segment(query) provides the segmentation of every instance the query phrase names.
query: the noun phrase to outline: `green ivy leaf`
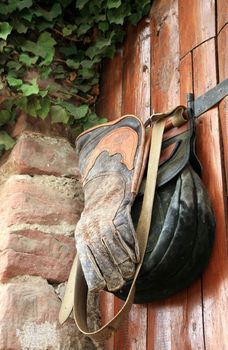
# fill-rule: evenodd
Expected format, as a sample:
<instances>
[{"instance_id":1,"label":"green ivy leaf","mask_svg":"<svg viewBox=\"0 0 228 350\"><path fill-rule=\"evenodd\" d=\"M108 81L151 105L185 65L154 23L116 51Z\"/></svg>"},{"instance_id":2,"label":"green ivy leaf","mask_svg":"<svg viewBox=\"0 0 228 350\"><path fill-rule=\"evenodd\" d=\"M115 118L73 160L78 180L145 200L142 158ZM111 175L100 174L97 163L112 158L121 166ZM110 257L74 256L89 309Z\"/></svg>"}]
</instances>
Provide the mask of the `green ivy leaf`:
<instances>
[{"instance_id":1,"label":"green ivy leaf","mask_svg":"<svg viewBox=\"0 0 228 350\"><path fill-rule=\"evenodd\" d=\"M79 106L76 106L75 109L75 113L74 118L76 119L80 119L85 117L89 110L89 109L88 105L83 104Z\"/></svg>"},{"instance_id":2,"label":"green ivy leaf","mask_svg":"<svg viewBox=\"0 0 228 350\"><path fill-rule=\"evenodd\" d=\"M14 77L11 75L7 75L7 77L6 78L9 85L9 86L14 87L20 87L23 83L24 82L20 79L18 79Z\"/></svg>"},{"instance_id":3,"label":"green ivy leaf","mask_svg":"<svg viewBox=\"0 0 228 350\"><path fill-rule=\"evenodd\" d=\"M34 94L38 94L39 92L39 87L37 83L37 79L35 78L30 81L30 84L24 84L20 86L20 90L23 92L24 96L29 96Z\"/></svg>"},{"instance_id":4,"label":"green ivy leaf","mask_svg":"<svg viewBox=\"0 0 228 350\"><path fill-rule=\"evenodd\" d=\"M41 74L40 78L45 80L46 79L47 79L52 71L52 68L50 67L45 67L45 66L41 68Z\"/></svg>"},{"instance_id":5,"label":"green ivy leaf","mask_svg":"<svg viewBox=\"0 0 228 350\"><path fill-rule=\"evenodd\" d=\"M63 36L68 36L72 34L72 32L78 27L75 25L69 25L65 26L62 30Z\"/></svg>"},{"instance_id":6,"label":"green ivy leaf","mask_svg":"<svg viewBox=\"0 0 228 350\"><path fill-rule=\"evenodd\" d=\"M88 68L89 69L93 67L94 65L95 64L101 61L99 60L101 59L94 59L92 60L84 60L80 62L80 66L84 68Z\"/></svg>"},{"instance_id":7,"label":"green ivy leaf","mask_svg":"<svg viewBox=\"0 0 228 350\"><path fill-rule=\"evenodd\" d=\"M84 84L77 85L78 90L84 92L82 93L87 93L91 88L91 86L83 83Z\"/></svg>"},{"instance_id":8,"label":"green ivy leaf","mask_svg":"<svg viewBox=\"0 0 228 350\"><path fill-rule=\"evenodd\" d=\"M131 8L129 3L123 2L120 7L111 9L107 11L107 17L110 23L112 24L112 23L116 24L123 25L125 18L131 14Z\"/></svg>"},{"instance_id":9,"label":"green ivy leaf","mask_svg":"<svg viewBox=\"0 0 228 350\"><path fill-rule=\"evenodd\" d=\"M76 6L75 4L76 8L81 9L86 5L84 4L86 4L90 1L88 0L77 0L76 2Z\"/></svg>"},{"instance_id":10,"label":"green ivy leaf","mask_svg":"<svg viewBox=\"0 0 228 350\"><path fill-rule=\"evenodd\" d=\"M39 19L39 24L38 22L36 26L40 33L41 32L42 32L46 30L47 29L51 29L53 28L53 24L52 22L42 21L41 23Z\"/></svg>"},{"instance_id":11,"label":"green ivy leaf","mask_svg":"<svg viewBox=\"0 0 228 350\"><path fill-rule=\"evenodd\" d=\"M84 105L77 106L71 103L67 102L62 102L61 105L62 106L68 111L70 115L74 116L75 119L80 119L85 117L88 112L89 108L88 105L82 104Z\"/></svg>"},{"instance_id":12,"label":"green ivy leaf","mask_svg":"<svg viewBox=\"0 0 228 350\"><path fill-rule=\"evenodd\" d=\"M42 8L40 8L34 12L37 17L42 17L46 19L46 20L50 22L61 14L62 14L62 9L60 4L59 3L55 3L50 10L50 11L45 10Z\"/></svg>"},{"instance_id":13,"label":"green ivy leaf","mask_svg":"<svg viewBox=\"0 0 228 350\"><path fill-rule=\"evenodd\" d=\"M51 107L50 111L51 115L52 123L60 123L67 124L69 120L69 115L65 109L61 106L59 105L55 105Z\"/></svg>"},{"instance_id":14,"label":"green ivy leaf","mask_svg":"<svg viewBox=\"0 0 228 350\"><path fill-rule=\"evenodd\" d=\"M21 34L21 33L25 34L28 30L28 26L24 24L22 20L18 20L17 18L13 18L13 22L12 20L11 23L13 27L17 32Z\"/></svg>"},{"instance_id":15,"label":"green ivy leaf","mask_svg":"<svg viewBox=\"0 0 228 350\"><path fill-rule=\"evenodd\" d=\"M27 54L22 53L19 57L19 61L26 65L26 66L30 67L35 64L36 64L36 63L38 59L38 57L37 56L31 57Z\"/></svg>"},{"instance_id":16,"label":"green ivy leaf","mask_svg":"<svg viewBox=\"0 0 228 350\"><path fill-rule=\"evenodd\" d=\"M79 70L78 69L78 74L84 79L91 79L94 75L94 71L91 69L84 68Z\"/></svg>"},{"instance_id":17,"label":"green ivy leaf","mask_svg":"<svg viewBox=\"0 0 228 350\"><path fill-rule=\"evenodd\" d=\"M15 105L24 111L27 111L27 106L28 98L26 97L22 97L20 98L15 101Z\"/></svg>"},{"instance_id":18,"label":"green ivy leaf","mask_svg":"<svg viewBox=\"0 0 228 350\"><path fill-rule=\"evenodd\" d=\"M5 131L1 131L0 134L0 145L4 146L4 149L7 150L11 149L15 144L15 140L13 140L11 136L7 133Z\"/></svg>"},{"instance_id":19,"label":"green ivy leaf","mask_svg":"<svg viewBox=\"0 0 228 350\"><path fill-rule=\"evenodd\" d=\"M12 111L8 110L2 109L4 110L0 110L0 126L4 125L8 122L10 121L11 117L11 112Z\"/></svg>"},{"instance_id":20,"label":"green ivy leaf","mask_svg":"<svg viewBox=\"0 0 228 350\"><path fill-rule=\"evenodd\" d=\"M80 65L80 63L75 61L72 59L68 59L67 58L66 63L69 68L76 69L78 69Z\"/></svg>"},{"instance_id":21,"label":"green ivy leaf","mask_svg":"<svg viewBox=\"0 0 228 350\"><path fill-rule=\"evenodd\" d=\"M48 96L47 95L49 91L48 88L47 89L41 90L39 91L39 95L42 97Z\"/></svg>"},{"instance_id":22,"label":"green ivy leaf","mask_svg":"<svg viewBox=\"0 0 228 350\"><path fill-rule=\"evenodd\" d=\"M86 23L85 24L81 24L78 29L77 32L77 34L79 37L87 32L91 27L91 25Z\"/></svg>"},{"instance_id":23,"label":"green ivy leaf","mask_svg":"<svg viewBox=\"0 0 228 350\"><path fill-rule=\"evenodd\" d=\"M11 32L13 28L12 27L8 22L0 22L0 38L6 40L8 36Z\"/></svg>"},{"instance_id":24,"label":"green ivy leaf","mask_svg":"<svg viewBox=\"0 0 228 350\"><path fill-rule=\"evenodd\" d=\"M54 47L56 43L56 41L52 38L51 34L47 32L43 32L39 37L37 43L27 40L21 47L22 51L25 52L30 52L37 56L44 58L44 60L41 64L49 64L52 62L54 54Z\"/></svg>"},{"instance_id":25,"label":"green ivy leaf","mask_svg":"<svg viewBox=\"0 0 228 350\"><path fill-rule=\"evenodd\" d=\"M98 28L103 32L106 32L109 28L109 24L106 20L105 22L101 22L98 24Z\"/></svg>"},{"instance_id":26,"label":"green ivy leaf","mask_svg":"<svg viewBox=\"0 0 228 350\"><path fill-rule=\"evenodd\" d=\"M50 111L50 108L51 104L49 99L47 98L43 98L40 100L40 104L41 108L37 111L37 116L38 116L43 119L45 119L48 115Z\"/></svg>"},{"instance_id":27,"label":"green ivy leaf","mask_svg":"<svg viewBox=\"0 0 228 350\"><path fill-rule=\"evenodd\" d=\"M107 7L108 9L117 8L121 6L121 0L108 0L107 3Z\"/></svg>"},{"instance_id":28,"label":"green ivy leaf","mask_svg":"<svg viewBox=\"0 0 228 350\"><path fill-rule=\"evenodd\" d=\"M6 41L2 40L0 40L0 52L3 52L4 49L7 45Z\"/></svg>"},{"instance_id":29,"label":"green ivy leaf","mask_svg":"<svg viewBox=\"0 0 228 350\"><path fill-rule=\"evenodd\" d=\"M7 65L7 66L10 71L14 70L15 71L21 70L20 69L22 66L22 64L17 61L8 61L6 65ZM9 74L13 72L11 72L8 74L11 75Z\"/></svg>"},{"instance_id":30,"label":"green ivy leaf","mask_svg":"<svg viewBox=\"0 0 228 350\"><path fill-rule=\"evenodd\" d=\"M96 55L100 54L105 51L106 48L111 45L113 37L114 37L115 33L114 31L112 32L111 32L108 38L101 38L97 39L96 43L94 46L90 46L86 51L86 55L91 59L93 59Z\"/></svg>"},{"instance_id":31,"label":"green ivy leaf","mask_svg":"<svg viewBox=\"0 0 228 350\"><path fill-rule=\"evenodd\" d=\"M26 21L31 22L33 18L34 12L29 9L25 9L22 13L21 15L23 19L28 20Z\"/></svg>"},{"instance_id":32,"label":"green ivy leaf","mask_svg":"<svg viewBox=\"0 0 228 350\"><path fill-rule=\"evenodd\" d=\"M25 111L26 112L30 115L34 117L37 117L37 114L38 112L41 108L40 100L37 95L33 95L29 97L27 101L27 105Z\"/></svg>"},{"instance_id":33,"label":"green ivy leaf","mask_svg":"<svg viewBox=\"0 0 228 350\"><path fill-rule=\"evenodd\" d=\"M30 8L33 4L33 1L31 0L9 0L9 6L11 7L11 11L13 8L14 10L18 9L20 11L26 8Z\"/></svg>"}]
</instances>

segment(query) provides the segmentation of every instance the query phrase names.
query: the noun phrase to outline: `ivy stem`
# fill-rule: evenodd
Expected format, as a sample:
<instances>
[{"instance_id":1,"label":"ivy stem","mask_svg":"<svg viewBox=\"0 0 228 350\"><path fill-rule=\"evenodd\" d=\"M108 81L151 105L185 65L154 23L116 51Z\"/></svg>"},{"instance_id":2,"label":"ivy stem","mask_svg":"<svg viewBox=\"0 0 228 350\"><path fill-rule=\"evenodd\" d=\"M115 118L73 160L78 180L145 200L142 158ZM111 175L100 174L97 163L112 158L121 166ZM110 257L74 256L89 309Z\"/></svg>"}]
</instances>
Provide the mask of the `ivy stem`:
<instances>
[{"instance_id":1,"label":"ivy stem","mask_svg":"<svg viewBox=\"0 0 228 350\"><path fill-rule=\"evenodd\" d=\"M71 37L64 36L62 32L54 28L52 28L52 31L64 38L64 39L75 42L79 42L80 40L79 39L75 39Z\"/></svg>"}]
</instances>

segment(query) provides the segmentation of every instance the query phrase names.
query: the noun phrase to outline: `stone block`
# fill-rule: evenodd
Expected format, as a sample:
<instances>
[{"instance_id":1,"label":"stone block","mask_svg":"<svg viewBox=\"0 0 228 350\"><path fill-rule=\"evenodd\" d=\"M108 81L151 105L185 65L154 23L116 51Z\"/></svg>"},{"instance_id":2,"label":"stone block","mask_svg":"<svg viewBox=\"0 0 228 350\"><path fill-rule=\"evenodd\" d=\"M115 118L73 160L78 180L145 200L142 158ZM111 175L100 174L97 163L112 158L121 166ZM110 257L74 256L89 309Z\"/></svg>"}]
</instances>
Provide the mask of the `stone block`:
<instances>
[{"instance_id":1,"label":"stone block","mask_svg":"<svg viewBox=\"0 0 228 350\"><path fill-rule=\"evenodd\" d=\"M33 229L52 234L58 234L73 235L76 224L83 208L83 195L81 186L76 179L60 178L45 175L32 177L28 175L11 175L0 189L0 233L29 229Z\"/></svg>"},{"instance_id":2,"label":"stone block","mask_svg":"<svg viewBox=\"0 0 228 350\"><path fill-rule=\"evenodd\" d=\"M0 284L0 350L69 350L73 349L82 350L93 350L96 348L90 340L79 333L75 326L73 319L70 319L61 326L58 321L58 316L60 305L60 301L55 292L53 287L40 277L22 276L16 278L5 284Z\"/></svg>"},{"instance_id":3,"label":"stone block","mask_svg":"<svg viewBox=\"0 0 228 350\"><path fill-rule=\"evenodd\" d=\"M76 178L80 177L78 166L78 158L74 149L66 138L55 137L55 138L35 133L29 133L25 133L21 135L9 156L8 160L3 165L0 170L2 174L10 173L27 174L45 174L59 176L66 176Z\"/></svg>"},{"instance_id":4,"label":"stone block","mask_svg":"<svg viewBox=\"0 0 228 350\"><path fill-rule=\"evenodd\" d=\"M23 232L23 230L16 233L6 233L1 236L0 243L0 281L7 281L8 279L18 275L35 275L40 276L52 282L62 282L67 280L71 268L72 262L76 253L75 248L75 243L73 237L66 237L61 235L53 236L37 231L28 230Z\"/></svg>"}]
</instances>

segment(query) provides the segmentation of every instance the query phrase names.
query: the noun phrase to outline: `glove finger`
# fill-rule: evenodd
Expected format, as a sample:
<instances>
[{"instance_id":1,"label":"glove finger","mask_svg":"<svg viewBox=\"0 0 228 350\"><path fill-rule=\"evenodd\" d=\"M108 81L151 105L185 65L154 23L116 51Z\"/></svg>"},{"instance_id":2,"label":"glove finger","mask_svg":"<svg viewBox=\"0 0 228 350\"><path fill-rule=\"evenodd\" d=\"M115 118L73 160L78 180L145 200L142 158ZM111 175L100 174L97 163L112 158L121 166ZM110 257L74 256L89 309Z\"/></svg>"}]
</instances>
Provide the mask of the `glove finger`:
<instances>
[{"instance_id":1,"label":"glove finger","mask_svg":"<svg viewBox=\"0 0 228 350\"><path fill-rule=\"evenodd\" d=\"M138 243L136 236L136 234L132 221L130 213L130 208L126 206L126 210L121 212L121 215L117 215L114 221L114 226L118 228L117 234L121 243L126 251L127 251L132 260L136 263L138 263L140 259L140 257Z\"/></svg>"},{"instance_id":2,"label":"glove finger","mask_svg":"<svg viewBox=\"0 0 228 350\"><path fill-rule=\"evenodd\" d=\"M129 280L129 279L133 278L135 270L135 263L133 262L129 253L121 243L118 237L115 233L114 235L109 235L109 237L107 237L103 238L103 243L106 247L109 253L115 264L118 268L121 274L125 280Z\"/></svg>"},{"instance_id":3,"label":"glove finger","mask_svg":"<svg viewBox=\"0 0 228 350\"><path fill-rule=\"evenodd\" d=\"M93 256L88 246L82 242L78 242L80 243L77 243L77 253L79 256L80 261L82 268L88 287L89 291L98 291L102 289L105 289L106 285L104 278L101 273Z\"/></svg>"},{"instance_id":4,"label":"glove finger","mask_svg":"<svg viewBox=\"0 0 228 350\"><path fill-rule=\"evenodd\" d=\"M123 286L125 282L117 266L107 250L106 246L101 241L99 242L94 243L89 247L104 278L106 282L107 290L112 291L118 290L119 289Z\"/></svg>"}]
</instances>

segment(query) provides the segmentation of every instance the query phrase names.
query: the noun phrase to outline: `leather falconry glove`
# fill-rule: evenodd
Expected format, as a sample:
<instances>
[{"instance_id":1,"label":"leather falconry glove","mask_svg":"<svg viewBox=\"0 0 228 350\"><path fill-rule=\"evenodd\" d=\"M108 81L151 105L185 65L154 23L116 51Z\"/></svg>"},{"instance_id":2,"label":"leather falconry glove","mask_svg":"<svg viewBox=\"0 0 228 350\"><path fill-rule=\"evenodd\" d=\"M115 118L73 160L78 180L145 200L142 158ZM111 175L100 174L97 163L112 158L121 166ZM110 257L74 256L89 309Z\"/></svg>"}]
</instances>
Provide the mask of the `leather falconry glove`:
<instances>
[{"instance_id":1,"label":"leather falconry glove","mask_svg":"<svg viewBox=\"0 0 228 350\"><path fill-rule=\"evenodd\" d=\"M132 222L130 212L142 176L145 159L145 129L141 121L136 116L125 116L112 123L103 124L82 133L76 140L76 148L79 155L79 166L82 178L85 200L85 206L76 228L75 235L77 252L89 290L97 291L103 289L114 291L119 289L129 280L133 278L136 265L139 261L139 250L135 231Z\"/></svg>"}]
</instances>

